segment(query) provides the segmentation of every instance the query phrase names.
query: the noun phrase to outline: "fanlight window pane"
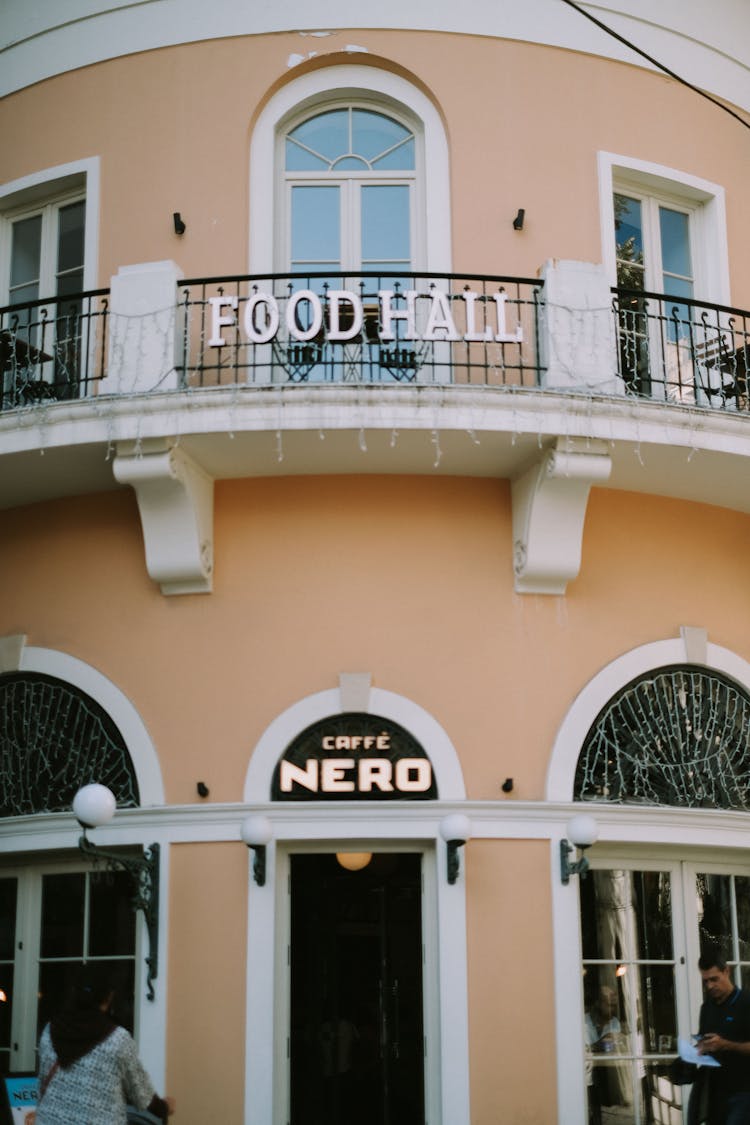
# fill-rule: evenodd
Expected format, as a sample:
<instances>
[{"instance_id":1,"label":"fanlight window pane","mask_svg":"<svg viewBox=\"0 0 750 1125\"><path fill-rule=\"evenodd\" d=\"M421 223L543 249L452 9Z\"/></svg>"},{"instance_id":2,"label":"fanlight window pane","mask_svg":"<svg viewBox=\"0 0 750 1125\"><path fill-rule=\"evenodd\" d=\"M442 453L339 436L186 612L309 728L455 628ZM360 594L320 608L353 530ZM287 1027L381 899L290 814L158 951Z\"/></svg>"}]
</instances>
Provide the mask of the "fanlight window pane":
<instances>
[{"instance_id":1,"label":"fanlight window pane","mask_svg":"<svg viewBox=\"0 0 750 1125\"><path fill-rule=\"evenodd\" d=\"M413 168L413 149L409 152L403 145L411 140L411 133L400 123L379 113L362 110L353 110L352 151L361 155L371 162L382 161L391 150L397 150L399 154L396 162L390 167L408 170Z\"/></svg>"},{"instance_id":2,"label":"fanlight window pane","mask_svg":"<svg viewBox=\"0 0 750 1125\"><path fill-rule=\"evenodd\" d=\"M330 111L312 117L295 128L286 136L286 172L303 171L321 171L334 168L338 171L368 169L413 171L415 166L415 153L413 135L404 125L382 114L367 110L350 108Z\"/></svg>"},{"instance_id":3,"label":"fanlight window pane","mask_svg":"<svg viewBox=\"0 0 750 1125\"><path fill-rule=\"evenodd\" d=\"M348 110L333 110L314 116L301 124L289 134L289 139L292 143L287 146L287 158L300 151L300 145L322 159L331 162L350 151L349 140ZM298 170L298 168L287 163L288 170Z\"/></svg>"}]
</instances>

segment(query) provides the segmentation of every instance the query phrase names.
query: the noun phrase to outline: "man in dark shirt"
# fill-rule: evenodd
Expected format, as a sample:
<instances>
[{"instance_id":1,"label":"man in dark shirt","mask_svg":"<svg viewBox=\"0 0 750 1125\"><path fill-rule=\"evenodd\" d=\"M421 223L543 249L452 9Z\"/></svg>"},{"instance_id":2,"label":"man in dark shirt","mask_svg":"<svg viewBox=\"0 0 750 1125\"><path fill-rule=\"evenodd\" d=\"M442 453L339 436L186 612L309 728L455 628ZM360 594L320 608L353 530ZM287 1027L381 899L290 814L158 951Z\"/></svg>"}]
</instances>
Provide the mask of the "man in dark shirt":
<instances>
[{"instance_id":1,"label":"man in dark shirt","mask_svg":"<svg viewBox=\"0 0 750 1125\"><path fill-rule=\"evenodd\" d=\"M710 1071L710 1102L709 1125L750 1125L750 993L736 988L726 962L718 950L707 950L699 960L705 999L700 1011L698 1052L714 1056L721 1066Z\"/></svg>"}]
</instances>

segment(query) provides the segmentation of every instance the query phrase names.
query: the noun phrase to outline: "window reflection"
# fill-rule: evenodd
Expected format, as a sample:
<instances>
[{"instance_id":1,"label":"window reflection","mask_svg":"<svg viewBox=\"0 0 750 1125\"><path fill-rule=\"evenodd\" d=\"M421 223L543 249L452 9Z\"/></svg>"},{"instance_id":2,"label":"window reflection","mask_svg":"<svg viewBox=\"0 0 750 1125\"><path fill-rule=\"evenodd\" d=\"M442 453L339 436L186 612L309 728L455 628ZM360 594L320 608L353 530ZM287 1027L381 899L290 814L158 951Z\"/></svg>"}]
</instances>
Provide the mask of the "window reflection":
<instances>
[{"instance_id":1,"label":"window reflection","mask_svg":"<svg viewBox=\"0 0 750 1125\"><path fill-rule=\"evenodd\" d=\"M586 1075L590 1125L620 1122L635 1125L658 1121L679 1121L681 1091L668 1080L669 1066L676 1053L677 1031L673 960L671 884L668 872L609 870L592 872L581 884L581 917L583 948L583 982L585 1018Z\"/></svg>"}]
</instances>

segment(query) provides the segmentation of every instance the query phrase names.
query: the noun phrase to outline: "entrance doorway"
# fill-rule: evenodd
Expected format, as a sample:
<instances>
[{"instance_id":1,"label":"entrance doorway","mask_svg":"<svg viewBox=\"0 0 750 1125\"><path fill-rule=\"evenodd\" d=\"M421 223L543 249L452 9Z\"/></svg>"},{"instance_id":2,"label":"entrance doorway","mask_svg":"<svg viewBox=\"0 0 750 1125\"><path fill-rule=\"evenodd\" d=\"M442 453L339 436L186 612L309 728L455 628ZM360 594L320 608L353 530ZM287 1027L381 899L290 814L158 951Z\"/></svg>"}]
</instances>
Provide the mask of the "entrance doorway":
<instances>
[{"instance_id":1,"label":"entrance doorway","mask_svg":"<svg viewBox=\"0 0 750 1125\"><path fill-rule=\"evenodd\" d=\"M291 856L291 896L290 1125L404 1125L421 1125L424 1121L424 1043L422 961L422 858L418 853L374 853L368 865L354 872L341 866L334 854L299 854Z\"/></svg>"}]
</instances>

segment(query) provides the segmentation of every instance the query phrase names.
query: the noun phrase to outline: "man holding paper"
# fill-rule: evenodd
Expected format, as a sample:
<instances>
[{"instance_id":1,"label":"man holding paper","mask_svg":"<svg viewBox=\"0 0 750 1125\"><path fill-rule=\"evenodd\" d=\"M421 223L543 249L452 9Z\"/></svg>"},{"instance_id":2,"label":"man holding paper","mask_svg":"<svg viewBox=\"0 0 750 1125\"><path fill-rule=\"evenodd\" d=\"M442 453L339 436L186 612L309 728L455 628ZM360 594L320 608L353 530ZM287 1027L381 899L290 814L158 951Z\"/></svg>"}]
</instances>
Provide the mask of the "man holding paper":
<instances>
[{"instance_id":1,"label":"man holding paper","mask_svg":"<svg viewBox=\"0 0 750 1125\"><path fill-rule=\"evenodd\" d=\"M699 1054L712 1056L721 1064L718 1068L712 1069L708 1078L710 1092L708 1125L750 1125L750 993L735 986L726 962L720 951L715 947L704 951L699 962L705 997L700 1013L697 1049Z\"/></svg>"}]
</instances>

